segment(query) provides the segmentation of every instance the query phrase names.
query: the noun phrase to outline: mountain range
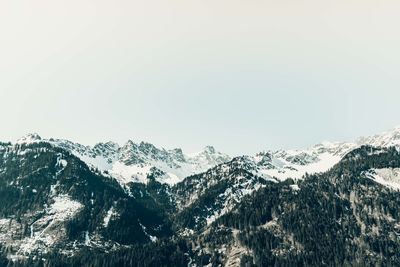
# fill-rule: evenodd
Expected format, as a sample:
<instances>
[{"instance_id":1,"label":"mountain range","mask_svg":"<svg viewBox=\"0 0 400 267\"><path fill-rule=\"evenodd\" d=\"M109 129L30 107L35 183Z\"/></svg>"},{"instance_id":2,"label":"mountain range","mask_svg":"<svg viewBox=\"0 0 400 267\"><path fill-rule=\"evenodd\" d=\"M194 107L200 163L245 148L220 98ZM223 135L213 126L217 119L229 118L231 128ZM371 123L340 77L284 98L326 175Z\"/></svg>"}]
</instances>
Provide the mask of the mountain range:
<instances>
[{"instance_id":1,"label":"mountain range","mask_svg":"<svg viewBox=\"0 0 400 267\"><path fill-rule=\"evenodd\" d=\"M36 134L30 134L13 143L6 142L0 143L0 248L0 266L396 266L400 264L400 192L400 127L387 132L349 142L332 143L324 142L303 150L265 150L253 155L231 157L210 146L195 154L186 154L179 148L170 150L159 148L149 143L128 141L122 146L113 142L99 143L92 147L60 139L44 139Z\"/></svg>"}]
</instances>

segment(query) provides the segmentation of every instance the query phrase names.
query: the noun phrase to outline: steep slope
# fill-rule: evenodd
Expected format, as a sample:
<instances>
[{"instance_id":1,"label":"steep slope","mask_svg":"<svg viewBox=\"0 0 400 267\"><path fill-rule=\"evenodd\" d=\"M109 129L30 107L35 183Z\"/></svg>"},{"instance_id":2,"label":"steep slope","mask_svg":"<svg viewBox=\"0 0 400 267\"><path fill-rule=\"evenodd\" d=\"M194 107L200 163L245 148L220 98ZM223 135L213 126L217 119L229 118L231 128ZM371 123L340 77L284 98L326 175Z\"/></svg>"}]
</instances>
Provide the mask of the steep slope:
<instances>
[{"instance_id":1,"label":"steep slope","mask_svg":"<svg viewBox=\"0 0 400 267\"><path fill-rule=\"evenodd\" d=\"M235 204L239 203L244 196L248 195L269 183L290 180L299 181L307 174L323 173L327 171L340 161L350 152L366 143L370 143L384 148L400 144L400 128L396 128L385 133L366 138L361 138L355 143L333 143L325 142L304 150L272 151L262 152L253 157L249 156L238 157L229 162L217 166L204 173L189 177L172 188L172 192L175 197L179 212L177 217L183 228L188 230L201 229L232 209ZM393 184L396 179L395 173L385 172L383 176L392 175L388 179L376 176L376 180L389 185L398 186ZM291 189L295 191L298 186L294 184Z\"/></svg>"},{"instance_id":2,"label":"steep slope","mask_svg":"<svg viewBox=\"0 0 400 267\"><path fill-rule=\"evenodd\" d=\"M48 143L34 142L29 144L25 142L14 145L7 143L0 143L0 204L0 244L7 252L7 257L15 260L24 258L34 254L46 254L56 250L63 254L72 255L83 248L99 248L103 250L114 249L122 245L146 244L171 235L170 224L168 218L161 209L145 206L138 200L127 195L117 182L93 172L79 159L63 149L53 146Z\"/></svg>"},{"instance_id":3,"label":"steep slope","mask_svg":"<svg viewBox=\"0 0 400 267\"><path fill-rule=\"evenodd\" d=\"M351 152L328 172L316 175L308 175L298 185L298 189L294 191L289 182L271 183L245 198L230 212L223 215L199 234L193 237L196 241L195 249L192 260L200 265L239 266L298 266L398 266L400 262L400 241L399 237L400 219L398 211L400 207L400 192L378 182L370 177L371 170L379 170L374 173L393 175L400 166L400 154L396 148L383 149L365 146Z\"/></svg>"},{"instance_id":4,"label":"steep slope","mask_svg":"<svg viewBox=\"0 0 400 267\"><path fill-rule=\"evenodd\" d=\"M378 134L367 137L362 137L357 140L357 144L360 145L368 145L376 147L388 147L392 146L399 147L400 145L400 126L392 129L388 131Z\"/></svg>"},{"instance_id":5,"label":"steep slope","mask_svg":"<svg viewBox=\"0 0 400 267\"><path fill-rule=\"evenodd\" d=\"M257 166L247 157L238 157L229 162L221 164L211 169L204 173L188 177L183 181L174 186L171 190L178 208L178 212L176 219L179 225L183 231L187 231L198 230L211 223L217 218L229 211L245 196L262 187L269 182L277 182L273 179L268 179L257 176Z\"/></svg>"},{"instance_id":6,"label":"steep slope","mask_svg":"<svg viewBox=\"0 0 400 267\"><path fill-rule=\"evenodd\" d=\"M114 142L98 143L94 147L86 146L66 140L54 139L43 139L36 134L30 134L18 140L19 144L25 143L46 142L69 151L78 157L90 166L100 170L105 175L114 177L123 185L132 182L147 183L149 175L162 183L173 185L192 175L202 173L220 164L230 161L232 158L220 152L209 146L199 153L187 155L180 149L166 150L144 142L136 143L129 141L121 147ZM321 143L307 149L291 150L264 151L248 157L258 166L258 176L268 179L274 178L282 181L289 178L297 180L307 173L309 174L327 171L338 162L349 152L363 145L368 145L379 147L400 146L400 126L389 131L368 137L363 137L353 142L332 143L328 142Z\"/></svg>"},{"instance_id":7,"label":"steep slope","mask_svg":"<svg viewBox=\"0 0 400 267\"><path fill-rule=\"evenodd\" d=\"M389 131L368 137L364 137L360 138L353 143L349 142L336 143L326 142L318 144L310 148L298 150L290 150L264 151L251 158L257 165L259 170L258 175L264 177L272 177L282 181L289 178L297 180L302 178L306 173L310 174L323 172L327 171L341 160L349 152L364 145L369 145L375 147L392 147L390 146L400 147L400 126Z\"/></svg>"},{"instance_id":8,"label":"steep slope","mask_svg":"<svg viewBox=\"0 0 400 267\"><path fill-rule=\"evenodd\" d=\"M89 166L99 170L105 175L114 177L123 185L133 182L147 183L149 175L161 183L174 184L181 181L186 177L194 174L201 173L217 165L230 160L229 156L217 151L211 146L206 147L203 151L190 155L185 155L181 149L166 150L144 142L136 143L129 141L122 147L113 142L99 143L92 147L83 145L66 140L56 139L42 139L38 134L30 134L16 141L19 144L25 144L41 142L45 142L69 151L83 161Z\"/></svg>"},{"instance_id":9,"label":"steep slope","mask_svg":"<svg viewBox=\"0 0 400 267\"><path fill-rule=\"evenodd\" d=\"M5 143L0 144L0 208L0 251L0 263L8 262L9 266L35 266L44 257L47 266L292 266L396 266L400 264L399 256L400 209L400 128L386 133L358 140L354 143L324 143L305 150L269 151L252 156L243 156L230 159L209 146L201 153L187 156L180 149L170 150L160 149L150 144L129 142L122 147L110 142L89 147L63 140L43 140L37 135L30 135L13 144ZM365 142L379 146L364 146Z\"/></svg>"},{"instance_id":10,"label":"steep slope","mask_svg":"<svg viewBox=\"0 0 400 267\"><path fill-rule=\"evenodd\" d=\"M308 149L300 150L289 150L285 151L283 150L262 152L257 154L253 159L259 168L259 175L276 178L282 181L289 178L295 179L299 179L307 173L311 174L312 173L324 172L328 170L337 163L349 152L357 147L357 144L349 143L332 143L327 142L318 144Z\"/></svg>"}]
</instances>

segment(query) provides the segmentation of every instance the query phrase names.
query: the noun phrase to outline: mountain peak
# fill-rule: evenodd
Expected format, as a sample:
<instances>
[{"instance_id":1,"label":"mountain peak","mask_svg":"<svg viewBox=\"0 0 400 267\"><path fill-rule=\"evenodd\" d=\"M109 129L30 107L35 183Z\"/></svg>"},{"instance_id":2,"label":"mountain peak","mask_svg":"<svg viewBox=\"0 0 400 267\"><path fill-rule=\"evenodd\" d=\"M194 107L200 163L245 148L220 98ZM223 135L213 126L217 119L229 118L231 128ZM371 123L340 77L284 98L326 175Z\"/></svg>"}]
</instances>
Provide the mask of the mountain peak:
<instances>
[{"instance_id":1,"label":"mountain peak","mask_svg":"<svg viewBox=\"0 0 400 267\"><path fill-rule=\"evenodd\" d=\"M214 154L216 153L216 149L212 146L208 145L210 146L206 146L203 150L203 151L208 153L210 154Z\"/></svg>"},{"instance_id":2,"label":"mountain peak","mask_svg":"<svg viewBox=\"0 0 400 267\"><path fill-rule=\"evenodd\" d=\"M40 141L43 139L36 133L30 133L26 135L17 140L18 145L19 144L24 143L30 143Z\"/></svg>"},{"instance_id":3,"label":"mountain peak","mask_svg":"<svg viewBox=\"0 0 400 267\"><path fill-rule=\"evenodd\" d=\"M357 140L357 144L360 145L364 145L366 144L379 147L398 146L400 146L400 126L399 126L390 130L374 135L366 137L362 137Z\"/></svg>"},{"instance_id":4,"label":"mountain peak","mask_svg":"<svg viewBox=\"0 0 400 267\"><path fill-rule=\"evenodd\" d=\"M130 146L130 147L135 145L135 144L132 140L128 140L124 146Z\"/></svg>"}]
</instances>

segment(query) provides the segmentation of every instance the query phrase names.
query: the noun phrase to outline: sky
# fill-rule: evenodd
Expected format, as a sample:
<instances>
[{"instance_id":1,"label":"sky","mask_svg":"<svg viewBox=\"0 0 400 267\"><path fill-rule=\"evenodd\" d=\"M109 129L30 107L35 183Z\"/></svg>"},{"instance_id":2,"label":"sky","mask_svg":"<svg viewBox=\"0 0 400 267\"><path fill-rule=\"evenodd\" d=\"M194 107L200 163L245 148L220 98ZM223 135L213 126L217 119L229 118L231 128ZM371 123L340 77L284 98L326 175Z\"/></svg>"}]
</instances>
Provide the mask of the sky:
<instances>
[{"instance_id":1,"label":"sky","mask_svg":"<svg viewBox=\"0 0 400 267\"><path fill-rule=\"evenodd\" d=\"M30 132L35 132L44 137L64 138L91 145L101 141L113 140L122 144L128 140L149 142L168 148L181 147L187 152L196 152L208 144L232 155L250 154L267 149L303 148L322 141L350 141L359 136L378 133L400 125L400 37L398 33L400 2L384 0L201 0L142 0L71 0L67 1L47 0L0 1L0 140L13 141Z\"/></svg>"}]
</instances>

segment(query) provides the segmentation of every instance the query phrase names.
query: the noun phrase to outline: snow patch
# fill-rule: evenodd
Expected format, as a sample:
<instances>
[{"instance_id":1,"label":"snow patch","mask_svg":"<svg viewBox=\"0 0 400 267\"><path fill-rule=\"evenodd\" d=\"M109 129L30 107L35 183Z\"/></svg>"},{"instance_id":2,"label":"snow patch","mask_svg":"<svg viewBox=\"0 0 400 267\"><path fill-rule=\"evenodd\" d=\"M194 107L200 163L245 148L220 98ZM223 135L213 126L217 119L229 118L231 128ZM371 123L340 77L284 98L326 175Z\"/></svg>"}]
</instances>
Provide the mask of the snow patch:
<instances>
[{"instance_id":1,"label":"snow patch","mask_svg":"<svg viewBox=\"0 0 400 267\"><path fill-rule=\"evenodd\" d=\"M139 222L139 223L142 228L142 229L146 236L148 236L151 241L151 242L155 243L157 241L157 237L155 236L153 236L147 233L147 229L144 225Z\"/></svg>"},{"instance_id":2,"label":"snow patch","mask_svg":"<svg viewBox=\"0 0 400 267\"><path fill-rule=\"evenodd\" d=\"M367 177L373 180L378 183L395 190L400 192L400 168L384 168L380 169L373 169L369 171L366 173Z\"/></svg>"},{"instance_id":3,"label":"snow patch","mask_svg":"<svg viewBox=\"0 0 400 267\"><path fill-rule=\"evenodd\" d=\"M136 182L143 183L147 184L148 181L147 176L150 173L152 166L148 165L142 166L138 165L128 166L121 162L115 162L110 172L112 176L114 176L120 184L125 185L130 182Z\"/></svg>"},{"instance_id":4,"label":"snow patch","mask_svg":"<svg viewBox=\"0 0 400 267\"><path fill-rule=\"evenodd\" d=\"M70 196L66 195L60 195L53 198L54 202L50 207L47 212L49 215L53 215L54 219L61 220L65 220L69 218L72 218L83 206L81 203L74 200L71 200Z\"/></svg>"},{"instance_id":5,"label":"snow patch","mask_svg":"<svg viewBox=\"0 0 400 267\"><path fill-rule=\"evenodd\" d=\"M29 254L33 251L40 249L45 251L63 238L66 232L59 230L59 224L63 223L67 220L73 218L83 206L81 203L73 200L67 195L60 195L53 198L54 203L45 209L45 215L30 225L30 237L23 238L21 241L19 250L17 254L22 255Z\"/></svg>"},{"instance_id":6,"label":"snow patch","mask_svg":"<svg viewBox=\"0 0 400 267\"><path fill-rule=\"evenodd\" d=\"M295 191L299 191L300 189L298 185L296 184L292 184L294 185L290 185L291 189Z\"/></svg>"},{"instance_id":7,"label":"snow patch","mask_svg":"<svg viewBox=\"0 0 400 267\"><path fill-rule=\"evenodd\" d=\"M91 242L89 233L87 230L85 233L85 244L84 242L85 246L90 246Z\"/></svg>"},{"instance_id":8,"label":"snow patch","mask_svg":"<svg viewBox=\"0 0 400 267\"><path fill-rule=\"evenodd\" d=\"M336 164L342 159L342 155L334 155L327 152L319 155L316 162L311 163L303 165L301 164L296 164L289 162L284 159L275 159L271 162L276 168L266 168L260 167L259 172L261 176L274 177L281 181L283 181L289 178L295 179L299 179L303 177L306 173L311 174L325 172L327 171Z\"/></svg>"},{"instance_id":9,"label":"snow patch","mask_svg":"<svg viewBox=\"0 0 400 267\"><path fill-rule=\"evenodd\" d=\"M40 142L42 140L40 136L36 133L31 133L24 136L22 137L15 142L18 144L30 144Z\"/></svg>"},{"instance_id":10,"label":"snow patch","mask_svg":"<svg viewBox=\"0 0 400 267\"><path fill-rule=\"evenodd\" d=\"M107 212L106 216L105 216L103 221L103 225L105 228L108 227L110 221L112 217L117 215L118 214L114 211L114 207L111 207Z\"/></svg>"}]
</instances>

